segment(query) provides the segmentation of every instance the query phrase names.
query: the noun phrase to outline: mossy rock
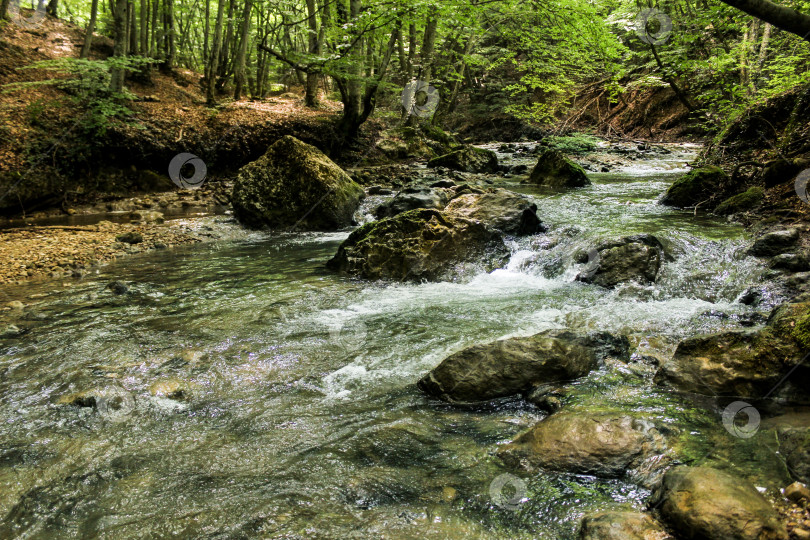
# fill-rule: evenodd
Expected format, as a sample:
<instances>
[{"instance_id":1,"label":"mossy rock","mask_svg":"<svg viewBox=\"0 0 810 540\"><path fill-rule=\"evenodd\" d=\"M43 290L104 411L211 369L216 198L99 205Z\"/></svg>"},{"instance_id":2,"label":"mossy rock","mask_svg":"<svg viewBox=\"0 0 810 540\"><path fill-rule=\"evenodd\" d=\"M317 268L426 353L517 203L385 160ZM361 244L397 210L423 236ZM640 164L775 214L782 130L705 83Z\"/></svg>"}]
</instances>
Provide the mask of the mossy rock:
<instances>
[{"instance_id":1,"label":"mossy rock","mask_svg":"<svg viewBox=\"0 0 810 540\"><path fill-rule=\"evenodd\" d=\"M233 188L232 201L235 217L244 225L251 228L276 228L293 226L303 230L334 230L349 226L353 223L353 215L364 195L363 189L357 184L337 165L318 149L291 136L284 136L273 144L261 158L241 168Z\"/></svg>"},{"instance_id":2,"label":"mossy rock","mask_svg":"<svg viewBox=\"0 0 810 540\"><path fill-rule=\"evenodd\" d=\"M686 339L680 342L672 359L661 367L655 376L655 383L670 385L687 392L708 395L725 395L751 399L777 397L793 402L801 403L809 401L805 389L810 382L810 373L801 364L804 357L810 350L810 303L787 303L774 310L765 327L759 330L733 331L698 336ZM790 378L784 378L790 372Z\"/></svg>"},{"instance_id":3,"label":"mossy rock","mask_svg":"<svg viewBox=\"0 0 810 540\"><path fill-rule=\"evenodd\" d=\"M471 173L493 173L499 170L497 155L493 151L470 146L466 146L462 148L441 156L431 159L427 165L432 168L440 167L444 167L455 170Z\"/></svg>"},{"instance_id":4,"label":"mossy rock","mask_svg":"<svg viewBox=\"0 0 810 540\"><path fill-rule=\"evenodd\" d=\"M724 184L730 180L728 176L720 167L710 166L692 170L675 181L661 200L661 204L678 207L688 207L695 206L708 200L719 192Z\"/></svg>"},{"instance_id":5,"label":"mossy rock","mask_svg":"<svg viewBox=\"0 0 810 540\"><path fill-rule=\"evenodd\" d=\"M764 197L764 189L758 186L755 186L742 193L732 196L721 203L713 212L720 215L728 215L746 211L753 209L760 205Z\"/></svg>"},{"instance_id":6,"label":"mossy rock","mask_svg":"<svg viewBox=\"0 0 810 540\"><path fill-rule=\"evenodd\" d=\"M549 149L542 153L526 181L528 183L557 188L585 187L592 184L583 168L569 159L561 152L555 149Z\"/></svg>"},{"instance_id":7,"label":"mossy rock","mask_svg":"<svg viewBox=\"0 0 810 540\"><path fill-rule=\"evenodd\" d=\"M333 270L369 279L389 279L401 281L438 280L460 263L473 263L490 270L501 265L508 253L500 233L489 229L482 223L432 209L419 209L401 213L396 216L367 224L354 231L340 246L336 255L327 263L327 267Z\"/></svg>"}]
</instances>

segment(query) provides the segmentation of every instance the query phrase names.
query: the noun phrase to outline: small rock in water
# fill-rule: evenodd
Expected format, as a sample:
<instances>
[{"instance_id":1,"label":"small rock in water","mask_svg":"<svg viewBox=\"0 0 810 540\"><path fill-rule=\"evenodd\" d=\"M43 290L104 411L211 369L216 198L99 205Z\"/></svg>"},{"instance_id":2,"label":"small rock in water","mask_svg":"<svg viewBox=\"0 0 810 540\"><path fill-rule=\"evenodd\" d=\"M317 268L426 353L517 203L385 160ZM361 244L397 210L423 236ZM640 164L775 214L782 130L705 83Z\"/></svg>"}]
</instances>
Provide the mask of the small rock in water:
<instances>
[{"instance_id":1,"label":"small rock in water","mask_svg":"<svg viewBox=\"0 0 810 540\"><path fill-rule=\"evenodd\" d=\"M794 482L784 489L784 494L787 499L797 503L801 502L802 500L810 502L810 489L802 483L798 482Z\"/></svg>"},{"instance_id":2,"label":"small rock in water","mask_svg":"<svg viewBox=\"0 0 810 540\"><path fill-rule=\"evenodd\" d=\"M109 283L106 287L108 289L114 294L121 295L125 294L129 292L129 288L126 284L121 281L114 281Z\"/></svg>"},{"instance_id":3,"label":"small rock in water","mask_svg":"<svg viewBox=\"0 0 810 540\"><path fill-rule=\"evenodd\" d=\"M162 397L177 400L182 400L187 397L188 391L183 382L176 379L169 379L167 380L158 381L149 386L149 390L150 394L155 397Z\"/></svg>"},{"instance_id":4,"label":"small rock in water","mask_svg":"<svg viewBox=\"0 0 810 540\"><path fill-rule=\"evenodd\" d=\"M117 235L116 240L123 243L132 244L137 244L143 242L143 236L137 232L132 231Z\"/></svg>"},{"instance_id":5,"label":"small rock in water","mask_svg":"<svg viewBox=\"0 0 810 540\"><path fill-rule=\"evenodd\" d=\"M0 337L14 337L19 335L23 332L17 326L13 325L9 325L0 331Z\"/></svg>"},{"instance_id":6,"label":"small rock in water","mask_svg":"<svg viewBox=\"0 0 810 540\"><path fill-rule=\"evenodd\" d=\"M18 310L23 310L25 306L21 301L11 301L6 304L10 309L20 311Z\"/></svg>"}]
</instances>

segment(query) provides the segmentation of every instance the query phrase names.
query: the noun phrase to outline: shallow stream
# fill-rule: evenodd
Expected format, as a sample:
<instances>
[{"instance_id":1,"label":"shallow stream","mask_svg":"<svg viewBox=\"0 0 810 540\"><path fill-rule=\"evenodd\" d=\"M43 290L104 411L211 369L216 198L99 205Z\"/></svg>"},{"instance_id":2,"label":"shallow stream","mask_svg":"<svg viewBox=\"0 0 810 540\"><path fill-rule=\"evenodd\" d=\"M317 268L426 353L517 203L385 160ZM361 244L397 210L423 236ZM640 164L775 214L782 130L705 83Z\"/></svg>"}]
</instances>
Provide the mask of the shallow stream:
<instances>
[{"instance_id":1,"label":"shallow stream","mask_svg":"<svg viewBox=\"0 0 810 540\"><path fill-rule=\"evenodd\" d=\"M694 156L696 147L672 146L670 154L647 158L610 173L591 173L592 187L552 194L507 179L493 179L496 185L534 196L549 233L511 242L513 256L505 269L463 275L451 282L412 284L367 283L335 275L323 267L348 233L253 234L248 240L217 242L155 252L123 260L66 287L59 281L2 289L0 299L32 303L24 336L0 340L0 537L371 538L574 538L582 514L599 508L643 507L649 492L627 481L548 473L529 476L506 468L492 452L545 415L519 399L473 408L457 408L425 398L413 383L450 353L473 344L557 327L625 333L636 350L633 363L605 366L575 385L568 407L589 410L614 407L647 413L680 434L685 455L731 463L776 481L778 465L768 449L728 438L715 411L650 384L656 359L666 359L684 336L761 323L776 300L763 280L764 265L743 253L751 243L742 228L718 219L657 205L656 201ZM581 267L574 255L593 246L598 239L642 232L656 234L673 254L655 286L627 285L611 291L573 281ZM520 477L527 485L517 505L498 504L499 476L508 473ZM57 405L62 396L97 388L103 397L95 408ZM174 379L187 386L185 401L152 396L150 385ZM750 286L765 290L765 303L754 309L734 301ZM114 296L104 287L112 279L131 283L131 294Z\"/></svg>"}]
</instances>

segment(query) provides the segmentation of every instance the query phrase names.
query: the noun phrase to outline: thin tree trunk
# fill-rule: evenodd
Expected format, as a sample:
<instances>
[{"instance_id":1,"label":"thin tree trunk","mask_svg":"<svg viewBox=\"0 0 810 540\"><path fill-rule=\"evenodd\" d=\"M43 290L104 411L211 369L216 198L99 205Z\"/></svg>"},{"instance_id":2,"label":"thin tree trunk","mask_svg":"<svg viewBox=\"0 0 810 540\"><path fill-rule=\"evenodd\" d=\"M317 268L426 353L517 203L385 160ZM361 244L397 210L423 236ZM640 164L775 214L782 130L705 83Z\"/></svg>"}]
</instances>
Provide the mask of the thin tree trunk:
<instances>
[{"instance_id":1,"label":"thin tree trunk","mask_svg":"<svg viewBox=\"0 0 810 540\"><path fill-rule=\"evenodd\" d=\"M86 31L84 42L80 54L80 58L84 59L88 58L92 47L92 41L97 19L98 9L98 0L92 0L90 19Z\"/></svg>"},{"instance_id":2,"label":"thin tree trunk","mask_svg":"<svg viewBox=\"0 0 810 540\"><path fill-rule=\"evenodd\" d=\"M249 38L250 18L252 7L252 0L246 0L241 23L240 34L241 34L239 48L237 54L235 72L235 81L234 100L240 100L246 76L245 66L247 47Z\"/></svg>"},{"instance_id":3,"label":"thin tree trunk","mask_svg":"<svg viewBox=\"0 0 810 540\"><path fill-rule=\"evenodd\" d=\"M114 21L113 29L115 40L113 54L116 57L123 58L126 54L127 38L127 19L126 17L128 0L115 0L113 13ZM116 68L111 71L110 90L114 93L120 93L123 89L125 74L125 70L120 68Z\"/></svg>"},{"instance_id":4,"label":"thin tree trunk","mask_svg":"<svg viewBox=\"0 0 810 540\"><path fill-rule=\"evenodd\" d=\"M222 41L223 21L225 6L225 0L218 0L217 18L216 19L212 49L210 57L206 90L206 102L209 107L214 106L216 102L215 96L216 76Z\"/></svg>"},{"instance_id":5,"label":"thin tree trunk","mask_svg":"<svg viewBox=\"0 0 810 540\"><path fill-rule=\"evenodd\" d=\"M148 26L149 14L148 7L149 5L148 0L140 0L140 35L139 33L140 49L141 53L145 55L148 54L149 47L148 38Z\"/></svg>"},{"instance_id":6,"label":"thin tree trunk","mask_svg":"<svg viewBox=\"0 0 810 540\"><path fill-rule=\"evenodd\" d=\"M309 54L314 55L319 54L320 45L318 37L317 10L315 0L306 0L307 14L307 26L308 50ZM311 69L307 71L306 78L305 105L312 108L318 107L319 104L318 93L319 74Z\"/></svg>"},{"instance_id":7,"label":"thin tree trunk","mask_svg":"<svg viewBox=\"0 0 810 540\"><path fill-rule=\"evenodd\" d=\"M46 13L54 18L58 18L58 0L49 0L46 9Z\"/></svg>"}]
</instances>

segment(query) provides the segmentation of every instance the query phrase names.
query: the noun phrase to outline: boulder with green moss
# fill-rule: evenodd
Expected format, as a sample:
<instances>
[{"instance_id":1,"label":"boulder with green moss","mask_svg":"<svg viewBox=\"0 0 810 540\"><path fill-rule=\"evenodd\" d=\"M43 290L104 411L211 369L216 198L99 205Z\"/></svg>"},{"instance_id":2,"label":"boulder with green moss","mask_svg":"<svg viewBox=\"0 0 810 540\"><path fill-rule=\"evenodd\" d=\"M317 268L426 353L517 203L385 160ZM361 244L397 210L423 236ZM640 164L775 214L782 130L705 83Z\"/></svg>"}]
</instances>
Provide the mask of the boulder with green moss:
<instances>
[{"instance_id":1,"label":"boulder with green moss","mask_svg":"<svg viewBox=\"0 0 810 540\"><path fill-rule=\"evenodd\" d=\"M729 181L728 175L720 167L711 166L692 170L675 181L661 200L661 204L678 207L691 207L707 201L721 191L723 185Z\"/></svg>"},{"instance_id":2,"label":"boulder with green moss","mask_svg":"<svg viewBox=\"0 0 810 540\"><path fill-rule=\"evenodd\" d=\"M781 518L770 503L759 493L754 485L738 475L708 467L694 467L681 466L668 470L661 485L654 493L652 503L679 538L746 540L787 540L788 536Z\"/></svg>"},{"instance_id":3,"label":"boulder with green moss","mask_svg":"<svg viewBox=\"0 0 810 540\"><path fill-rule=\"evenodd\" d=\"M602 333L585 335L563 330L548 330L532 336L511 338L468 347L449 356L417 382L420 389L431 396L450 402L477 402L517 395L528 395L541 385L552 383L558 384L584 376L597 366L599 361L608 356L629 358L627 338Z\"/></svg>"},{"instance_id":4,"label":"boulder with green moss","mask_svg":"<svg viewBox=\"0 0 810 540\"><path fill-rule=\"evenodd\" d=\"M764 197L764 189L758 186L750 188L744 192L733 196L720 203L713 212L719 215L728 215L751 210L760 205Z\"/></svg>"},{"instance_id":5,"label":"boulder with green moss","mask_svg":"<svg viewBox=\"0 0 810 540\"><path fill-rule=\"evenodd\" d=\"M543 420L511 443L500 448L497 455L508 465L531 471L542 469L566 473L594 475L604 478L613 478L629 476L634 480L644 484L652 483L669 461L663 457L667 450L667 445L663 436L650 420L623 412L615 411L568 411L564 409Z\"/></svg>"},{"instance_id":6,"label":"boulder with green moss","mask_svg":"<svg viewBox=\"0 0 810 540\"><path fill-rule=\"evenodd\" d=\"M547 230L537 215L537 205L528 197L503 189L489 189L482 193L464 193L455 197L445 208L445 212L451 213L465 218L480 221L490 228L497 230L505 234L518 236L535 234Z\"/></svg>"},{"instance_id":7,"label":"boulder with green moss","mask_svg":"<svg viewBox=\"0 0 810 540\"><path fill-rule=\"evenodd\" d=\"M810 402L806 384L810 383L810 370L802 366L803 357L810 352L810 303L791 303L778 307L771 315L766 326L758 330L731 331L693 337L680 341L672 359L664 364L655 375L655 382L669 385L686 392L708 395L722 395L753 399L766 397L777 397L794 402Z\"/></svg>"},{"instance_id":8,"label":"boulder with green moss","mask_svg":"<svg viewBox=\"0 0 810 540\"><path fill-rule=\"evenodd\" d=\"M541 154L536 164L525 182L528 183L557 188L583 187L592 184L583 168L569 159L561 151L554 149L548 149Z\"/></svg>"},{"instance_id":9,"label":"boulder with green moss","mask_svg":"<svg viewBox=\"0 0 810 540\"><path fill-rule=\"evenodd\" d=\"M438 280L454 269L459 270L465 263L488 270L496 268L503 264L508 252L500 232L488 228L483 223L433 209L418 209L401 213L396 216L367 224L354 231L340 246L336 255L327 263L327 267L333 270L368 279L389 279L401 281Z\"/></svg>"},{"instance_id":10,"label":"boulder with green moss","mask_svg":"<svg viewBox=\"0 0 810 540\"><path fill-rule=\"evenodd\" d=\"M667 533L664 529L650 514L637 511L608 511L589 514L583 518L579 534L579 540L673 540L672 536Z\"/></svg>"},{"instance_id":11,"label":"boulder with green moss","mask_svg":"<svg viewBox=\"0 0 810 540\"><path fill-rule=\"evenodd\" d=\"M491 150L483 149L468 145L444 155L431 159L427 165L432 168L443 167L464 172L473 173L496 173L499 169L497 155Z\"/></svg>"},{"instance_id":12,"label":"boulder with green moss","mask_svg":"<svg viewBox=\"0 0 810 540\"><path fill-rule=\"evenodd\" d=\"M353 215L364 195L363 189L350 178L343 170L318 149L291 136L284 136L272 145L263 156L240 169L233 188L232 199L234 214L240 223L251 228L278 228L295 226L299 230L335 230L351 225L353 221Z\"/></svg>"}]
</instances>

